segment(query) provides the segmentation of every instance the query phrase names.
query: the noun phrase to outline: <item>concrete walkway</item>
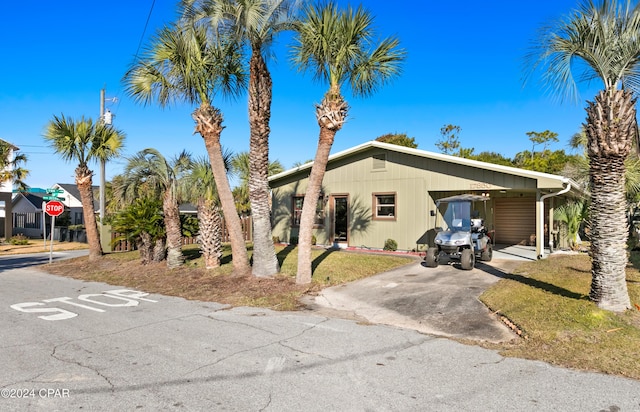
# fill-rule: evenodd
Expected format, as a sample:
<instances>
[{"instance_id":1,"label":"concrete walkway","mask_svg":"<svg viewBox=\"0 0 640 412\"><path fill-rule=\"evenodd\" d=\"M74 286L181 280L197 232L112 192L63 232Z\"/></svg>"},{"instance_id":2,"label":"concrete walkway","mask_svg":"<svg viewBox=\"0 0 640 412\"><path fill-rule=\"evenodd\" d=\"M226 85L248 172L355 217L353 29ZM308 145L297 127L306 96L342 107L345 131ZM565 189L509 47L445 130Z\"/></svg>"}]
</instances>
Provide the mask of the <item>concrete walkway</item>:
<instances>
[{"instance_id":1,"label":"concrete walkway","mask_svg":"<svg viewBox=\"0 0 640 412\"><path fill-rule=\"evenodd\" d=\"M536 260L535 247L514 245L510 246L496 246L492 262L478 262L472 271L461 270L457 264L444 257L437 268L428 268L420 261L352 283L325 289L317 296L306 302L312 310L328 315L374 323L400 327L440 336L480 341L500 342L512 340L517 335L509 328L479 300L479 296L489 287L524 262Z\"/></svg>"}]
</instances>

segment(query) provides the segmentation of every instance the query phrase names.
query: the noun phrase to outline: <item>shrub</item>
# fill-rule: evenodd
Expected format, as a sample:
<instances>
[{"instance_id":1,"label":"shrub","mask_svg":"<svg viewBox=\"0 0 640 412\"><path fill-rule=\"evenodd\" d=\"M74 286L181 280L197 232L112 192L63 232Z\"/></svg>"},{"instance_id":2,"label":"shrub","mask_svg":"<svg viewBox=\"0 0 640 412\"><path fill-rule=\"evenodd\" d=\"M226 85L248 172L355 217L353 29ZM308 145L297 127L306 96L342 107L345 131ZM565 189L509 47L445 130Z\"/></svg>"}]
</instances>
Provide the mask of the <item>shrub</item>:
<instances>
[{"instance_id":1,"label":"shrub","mask_svg":"<svg viewBox=\"0 0 640 412\"><path fill-rule=\"evenodd\" d=\"M385 242L383 250L388 251L396 251L397 249L397 243L395 240L391 239L387 239Z\"/></svg>"},{"instance_id":2,"label":"shrub","mask_svg":"<svg viewBox=\"0 0 640 412\"><path fill-rule=\"evenodd\" d=\"M13 245L27 245L29 244L29 240L26 236L22 234L18 234L18 235L11 237L9 243Z\"/></svg>"},{"instance_id":3,"label":"shrub","mask_svg":"<svg viewBox=\"0 0 640 412\"><path fill-rule=\"evenodd\" d=\"M315 235L312 235L311 245L312 243L312 245L316 245L317 243L317 239Z\"/></svg>"}]
</instances>

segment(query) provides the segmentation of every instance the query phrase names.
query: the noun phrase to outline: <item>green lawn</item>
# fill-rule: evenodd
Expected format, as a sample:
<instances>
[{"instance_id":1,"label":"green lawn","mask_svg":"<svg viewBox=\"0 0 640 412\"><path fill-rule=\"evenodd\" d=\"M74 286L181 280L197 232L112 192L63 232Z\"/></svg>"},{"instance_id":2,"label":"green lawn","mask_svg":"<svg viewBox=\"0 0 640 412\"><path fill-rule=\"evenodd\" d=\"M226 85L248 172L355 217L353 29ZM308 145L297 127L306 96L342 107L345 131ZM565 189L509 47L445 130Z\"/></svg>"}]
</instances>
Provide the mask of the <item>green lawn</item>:
<instances>
[{"instance_id":1,"label":"green lawn","mask_svg":"<svg viewBox=\"0 0 640 412\"><path fill-rule=\"evenodd\" d=\"M546 259L521 265L518 269L484 293L480 298L490 309L506 317L522 331L523 340L517 344L497 345L503 355L542 360L550 363L579 369L600 371L640 379L640 312L636 306L640 304L640 273L637 268L630 264L627 271L628 286L634 309L618 314L602 310L588 299L591 281L590 262L588 255L554 255ZM637 261L638 256L635 252L632 260Z\"/></svg>"}]
</instances>

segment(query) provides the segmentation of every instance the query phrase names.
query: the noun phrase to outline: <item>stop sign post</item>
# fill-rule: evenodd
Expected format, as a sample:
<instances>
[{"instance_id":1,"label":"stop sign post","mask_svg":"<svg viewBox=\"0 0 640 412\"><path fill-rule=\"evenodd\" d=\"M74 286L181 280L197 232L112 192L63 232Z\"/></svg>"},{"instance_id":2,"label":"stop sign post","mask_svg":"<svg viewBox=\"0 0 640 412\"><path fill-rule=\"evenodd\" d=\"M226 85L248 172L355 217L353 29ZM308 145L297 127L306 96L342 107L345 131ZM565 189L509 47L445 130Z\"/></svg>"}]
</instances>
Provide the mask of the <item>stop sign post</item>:
<instances>
[{"instance_id":1,"label":"stop sign post","mask_svg":"<svg viewBox=\"0 0 640 412\"><path fill-rule=\"evenodd\" d=\"M60 202L56 200L52 201L50 201L46 203L45 208L45 212L50 216L54 217L58 216L63 213L64 209L64 205Z\"/></svg>"},{"instance_id":2,"label":"stop sign post","mask_svg":"<svg viewBox=\"0 0 640 412\"><path fill-rule=\"evenodd\" d=\"M45 213L51 216L51 229L50 250L49 263L52 263L53 245L53 239L55 223L55 217L58 216L64 212L64 206L61 202L56 200L51 200L53 201L48 201L45 205Z\"/></svg>"}]
</instances>

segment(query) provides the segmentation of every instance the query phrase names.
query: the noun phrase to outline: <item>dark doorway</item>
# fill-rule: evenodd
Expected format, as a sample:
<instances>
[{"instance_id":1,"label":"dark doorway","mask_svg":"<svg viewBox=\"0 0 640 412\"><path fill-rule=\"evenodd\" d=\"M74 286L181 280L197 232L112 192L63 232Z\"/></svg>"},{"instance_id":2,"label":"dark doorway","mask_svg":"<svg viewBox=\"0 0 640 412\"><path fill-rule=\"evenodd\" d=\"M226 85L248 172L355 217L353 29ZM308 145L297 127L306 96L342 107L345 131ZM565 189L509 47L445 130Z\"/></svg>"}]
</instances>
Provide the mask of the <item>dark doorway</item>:
<instances>
[{"instance_id":1,"label":"dark doorway","mask_svg":"<svg viewBox=\"0 0 640 412\"><path fill-rule=\"evenodd\" d=\"M348 243L348 198L344 195L339 197L333 197L333 227L334 231L333 236L335 243Z\"/></svg>"}]
</instances>

